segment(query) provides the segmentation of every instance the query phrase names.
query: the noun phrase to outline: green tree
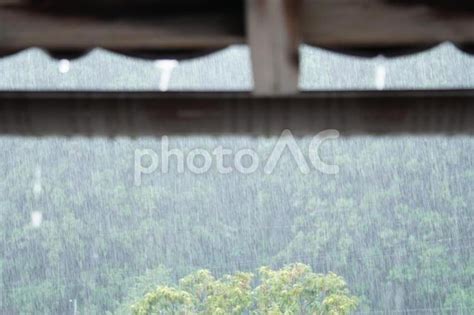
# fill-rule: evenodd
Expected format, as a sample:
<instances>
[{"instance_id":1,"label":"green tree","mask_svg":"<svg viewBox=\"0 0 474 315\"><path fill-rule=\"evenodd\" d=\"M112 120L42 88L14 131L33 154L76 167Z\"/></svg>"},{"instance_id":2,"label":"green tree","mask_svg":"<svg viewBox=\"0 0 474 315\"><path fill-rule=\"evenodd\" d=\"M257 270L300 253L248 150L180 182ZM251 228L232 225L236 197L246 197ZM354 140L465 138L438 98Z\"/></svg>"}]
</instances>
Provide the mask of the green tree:
<instances>
[{"instance_id":1,"label":"green tree","mask_svg":"<svg viewBox=\"0 0 474 315\"><path fill-rule=\"evenodd\" d=\"M346 314L355 309L357 305L357 298L351 295L343 278L333 273L325 275L313 273L308 265L301 264L294 264L285 267L279 270L273 270L267 267L260 268L260 273L261 283L255 290L258 314L337 314L341 315Z\"/></svg>"},{"instance_id":2,"label":"green tree","mask_svg":"<svg viewBox=\"0 0 474 315\"><path fill-rule=\"evenodd\" d=\"M252 282L254 275L250 273L237 273L233 275L226 275L217 280L208 270L200 270L185 277L180 281L178 287L160 286L145 296L131 307L134 315L171 314L212 314L223 315L228 314L281 315L286 314L317 315L328 314L341 315L348 314L357 307L358 299L351 295L343 278L332 273L325 275L313 273L309 266L302 264L293 264L276 271L268 267L261 267L259 271L258 287L252 288Z\"/></svg>"}]
</instances>

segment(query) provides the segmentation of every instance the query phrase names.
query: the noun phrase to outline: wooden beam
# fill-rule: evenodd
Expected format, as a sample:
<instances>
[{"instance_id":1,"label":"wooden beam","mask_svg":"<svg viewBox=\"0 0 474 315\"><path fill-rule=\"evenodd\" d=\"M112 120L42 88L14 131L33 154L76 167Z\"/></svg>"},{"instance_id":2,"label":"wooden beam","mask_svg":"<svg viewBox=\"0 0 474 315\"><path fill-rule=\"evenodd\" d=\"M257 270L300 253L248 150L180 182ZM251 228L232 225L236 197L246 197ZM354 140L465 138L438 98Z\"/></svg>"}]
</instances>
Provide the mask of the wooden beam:
<instances>
[{"instance_id":1,"label":"wooden beam","mask_svg":"<svg viewBox=\"0 0 474 315\"><path fill-rule=\"evenodd\" d=\"M444 41L452 41L459 44L474 44L474 10L465 8L460 1L446 7L428 1L364 0L248 0L247 22L251 46L272 47L280 46L280 57L272 57L273 60L286 58L297 39L297 22L287 18L295 15L296 4L301 1L301 29L304 43L331 48L381 48L431 45ZM177 9L161 12L157 16L139 17L127 17L127 11L113 18L106 18L85 14L63 14L39 9L18 0L1 0L0 5L0 52L13 52L34 46L52 50L69 51L75 50L82 51L97 47L120 51L147 50L210 50L245 42L243 23L244 16L240 10L223 10L219 9L193 10ZM266 52L261 52L256 67L268 67L269 47ZM295 69L289 71L292 76ZM273 32L273 39L269 36Z\"/></svg>"},{"instance_id":2,"label":"wooden beam","mask_svg":"<svg viewBox=\"0 0 474 315\"><path fill-rule=\"evenodd\" d=\"M444 41L450 41L461 44L466 43L474 43L474 13L472 2L463 0L451 1L450 5L439 5L439 1L428 0L422 1L402 0L303 0L302 20L303 40L309 44L331 48L379 48L422 46L437 44Z\"/></svg>"},{"instance_id":3,"label":"wooden beam","mask_svg":"<svg viewBox=\"0 0 474 315\"><path fill-rule=\"evenodd\" d=\"M251 46L271 47L279 45L281 56L271 59L286 58L297 37L296 23L287 19L298 2L302 2L300 22L303 41L312 45L338 49L365 48L382 48L432 45L444 41L452 41L459 44L474 44L474 10L464 5L467 1L452 1L450 5L439 5L440 1L424 0L271 0L247 0L248 7L247 16ZM183 4L172 10L157 10L157 15L127 17L128 11L119 13L112 17L93 16L89 12L64 14L31 6L20 0L0 0L0 54L17 51L34 46L52 50L67 51L84 51L97 46L118 51L211 50L246 42L244 28L244 13L237 9L225 9L208 7L202 10L187 10ZM268 68L268 47L267 52L254 58L260 60L256 66ZM292 76L295 69L289 71ZM272 31L274 38L269 37Z\"/></svg>"},{"instance_id":4,"label":"wooden beam","mask_svg":"<svg viewBox=\"0 0 474 315\"><path fill-rule=\"evenodd\" d=\"M51 135L68 136L80 135L87 136L127 136L194 135L198 134L213 135L229 134L258 136L267 135L278 135L285 129L289 129L296 135L313 135L325 129L338 129L343 136L363 134L377 135L384 134L461 134L474 135L474 91L462 91L336 92L302 93L292 97L265 98L239 93L102 93L0 92L0 135L43 136Z\"/></svg>"},{"instance_id":5,"label":"wooden beam","mask_svg":"<svg viewBox=\"0 0 474 315\"><path fill-rule=\"evenodd\" d=\"M95 16L88 13L62 13L49 10L41 10L26 4L6 5L0 4L0 52L13 52L31 47L38 47L55 51L82 51L97 47L119 51L179 51L212 50L226 47L233 44L244 43L244 26L242 22L242 14L229 10L189 11L176 11L164 12L157 10L157 15L135 16L127 16L126 12L119 16Z\"/></svg>"},{"instance_id":6,"label":"wooden beam","mask_svg":"<svg viewBox=\"0 0 474 315\"><path fill-rule=\"evenodd\" d=\"M282 95L298 93L299 66L299 53L300 37L299 16L301 8L301 0L247 0L247 33L248 41L251 51L252 65L254 77L254 92L258 95Z\"/></svg>"}]
</instances>

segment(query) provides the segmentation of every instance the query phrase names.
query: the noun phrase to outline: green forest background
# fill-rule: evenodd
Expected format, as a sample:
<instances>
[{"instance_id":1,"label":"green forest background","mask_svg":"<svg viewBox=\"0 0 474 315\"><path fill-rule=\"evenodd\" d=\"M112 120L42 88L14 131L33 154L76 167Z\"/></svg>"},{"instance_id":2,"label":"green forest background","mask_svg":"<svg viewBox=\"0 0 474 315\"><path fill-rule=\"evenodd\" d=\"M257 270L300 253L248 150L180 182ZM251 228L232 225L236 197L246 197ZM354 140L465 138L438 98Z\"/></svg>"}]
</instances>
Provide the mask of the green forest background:
<instances>
[{"instance_id":1,"label":"green forest background","mask_svg":"<svg viewBox=\"0 0 474 315\"><path fill-rule=\"evenodd\" d=\"M0 314L73 314L73 301L77 302L78 314L129 314L131 305L158 285L172 284L184 276L198 269L206 268L218 276L239 271L252 272L262 265L278 268L290 263L303 262L319 273L333 272L345 278L351 291L359 300L358 314L474 314L474 228L474 139L467 137L353 137L326 142L321 150L324 159L341 167L338 175L327 175L314 171L308 175L301 174L288 153L273 174L219 174L214 169L203 175L168 173L147 175L141 187L134 186L134 149L150 148L159 151L159 141L151 139L0 138L0 175L1 253ZM262 156L268 156L276 139L236 137L175 137L171 142L172 148L214 148L220 144L234 149L252 147ZM31 226L31 216L34 211L43 213L40 227ZM310 139L303 138L297 141L302 149L307 148Z\"/></svg>"}]
</instances>

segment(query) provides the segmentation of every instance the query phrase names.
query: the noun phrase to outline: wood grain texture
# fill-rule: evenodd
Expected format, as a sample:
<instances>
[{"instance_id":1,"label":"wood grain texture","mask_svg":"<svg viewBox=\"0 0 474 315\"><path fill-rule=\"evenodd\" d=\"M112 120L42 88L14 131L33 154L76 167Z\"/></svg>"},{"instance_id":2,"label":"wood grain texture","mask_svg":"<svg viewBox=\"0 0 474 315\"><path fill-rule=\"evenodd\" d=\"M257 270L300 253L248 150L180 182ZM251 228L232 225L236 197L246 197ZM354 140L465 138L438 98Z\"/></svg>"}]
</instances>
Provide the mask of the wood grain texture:
<instances>
[{"instance_id":1,"label":"wood grain texture","mask_svg":"<svg viewBox=\"0 0 474 315\"><path fill-rule=\"evenodd\" d=\"M296 136L313 135L325 129L338 129L342 136L365 134L375 135L392 134L459 134L474 135L474 91L400 91L396 92L334 92L302 93L297 96L273 98L254 97L249 94L233 93L170 93L68 93L0 92L0 134L6 135L37 136L59 135L64 136L128 136L193 135L197 134L216 135L230 134L234 135L271 136L279 135L284 129L290 129Z\"/></svg>"}]
</instances>

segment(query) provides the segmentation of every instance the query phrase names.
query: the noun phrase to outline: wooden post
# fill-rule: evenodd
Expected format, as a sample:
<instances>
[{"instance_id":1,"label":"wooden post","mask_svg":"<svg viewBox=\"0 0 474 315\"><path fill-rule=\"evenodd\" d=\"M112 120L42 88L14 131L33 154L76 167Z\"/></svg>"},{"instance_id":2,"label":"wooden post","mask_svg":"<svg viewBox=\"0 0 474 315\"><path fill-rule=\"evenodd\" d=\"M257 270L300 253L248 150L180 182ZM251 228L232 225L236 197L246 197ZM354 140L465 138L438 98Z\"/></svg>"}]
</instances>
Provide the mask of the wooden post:
<instances>
[{"instance_id":1,"label":"wooden post","mask_svg":"<svg viewBox=\"0 0 474 315\"><path fill-rule=\"evenodd\" d=\"M298 92L299 66L300 24L300 15L302 0L247 0L246 5L247 34L248 42L251 50L254 81L254 94L266 96L294 94Z\"/></svg>"}]
</instances>

